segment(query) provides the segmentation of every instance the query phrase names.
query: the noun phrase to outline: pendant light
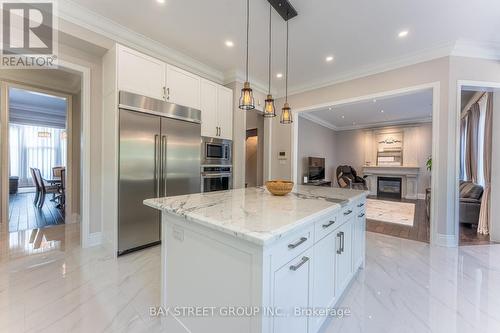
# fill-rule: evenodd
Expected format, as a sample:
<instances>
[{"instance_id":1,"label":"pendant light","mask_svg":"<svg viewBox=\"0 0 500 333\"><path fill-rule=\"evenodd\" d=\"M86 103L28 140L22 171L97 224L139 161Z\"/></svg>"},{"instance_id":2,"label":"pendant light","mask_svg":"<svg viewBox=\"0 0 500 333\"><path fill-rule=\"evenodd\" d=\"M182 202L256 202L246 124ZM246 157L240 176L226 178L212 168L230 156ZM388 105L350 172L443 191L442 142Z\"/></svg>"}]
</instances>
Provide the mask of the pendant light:
<instances>
[{"instance_id":1,"label":"pendant light","mask_svg":"<svg viewBox=\"0 0 500 333\"><path fill-rule=\"evenodd\" d=\"M255 109L255 105L254 101L253 92L250 86L249 80L248 75L249 77L249 0L247 0L247 15L246 36L247 40L246 41L246 79L242 88L241 93L239 104L239 108L243 110L251 110Z\"/></svg>"},{"instance_id":2,"label":"pendant light","mask_svg":"<svg viewBox=\"0 0 500 333\"><path fill-rule=\"evenodd\" d=\"M289 54L289 28L288 19L286 22L286 67L285 90L285 102L283 107L282 110L280 121L280 123L285 124L289 124L293 123L292 112L287 100L288 96L288 76L289 70L288 66Z\"/></svg>"},{"instance_id":3,"label":"pendant light","mask_svg":"<svg viewBox=\"0 0 500 333\"><path fill-rule=\"evenodd\" d=\"M275 107L273 98L271 92L271 72L272 50L272 7L270 3L269 8L269 52L268 67L269 65L268 72L268 94L265 103L264 111L263 116L267 118L276 117Z\"/></svg>"}]
</instances>

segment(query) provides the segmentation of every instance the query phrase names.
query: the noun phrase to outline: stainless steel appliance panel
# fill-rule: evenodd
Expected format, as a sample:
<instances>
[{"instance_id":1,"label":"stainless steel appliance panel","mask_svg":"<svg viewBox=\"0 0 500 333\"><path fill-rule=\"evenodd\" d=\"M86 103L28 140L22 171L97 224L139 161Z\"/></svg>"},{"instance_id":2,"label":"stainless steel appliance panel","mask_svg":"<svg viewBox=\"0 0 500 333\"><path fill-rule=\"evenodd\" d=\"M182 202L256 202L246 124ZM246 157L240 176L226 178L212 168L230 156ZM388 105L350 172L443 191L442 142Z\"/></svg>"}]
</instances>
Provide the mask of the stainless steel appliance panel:
<instances>
[{"instance_id":1,"label":"stainless steel appliance panel","mask_svg":"<svg viewBox=\"0 0 500 333\"><path fill-rule=\"evenodd\" d=\"M166 118L162 118L161 123L162 135L161 139L162 155L162 183L160 196L171 196L198 193L200 192L200 156L201 128L200 124Z\"/></svg>"},{"instance_id":2,"label":"stainless steel appliance panel","mask_svg":"<svg viewBox=\"0 0 500 333\"><path fill-rule=\"evenodd\" d=\"M160 241L160 215L158 211L142 204L144 199L158 197L158 187L160 160L159 162L159 147L161 131L159 117L141 113L120 109L119 118L120 133L119 144L119 209L118 216L119 220L118 231L118 253L121 254L128 250L153 244Z\"/></svg>"}]
</instances>

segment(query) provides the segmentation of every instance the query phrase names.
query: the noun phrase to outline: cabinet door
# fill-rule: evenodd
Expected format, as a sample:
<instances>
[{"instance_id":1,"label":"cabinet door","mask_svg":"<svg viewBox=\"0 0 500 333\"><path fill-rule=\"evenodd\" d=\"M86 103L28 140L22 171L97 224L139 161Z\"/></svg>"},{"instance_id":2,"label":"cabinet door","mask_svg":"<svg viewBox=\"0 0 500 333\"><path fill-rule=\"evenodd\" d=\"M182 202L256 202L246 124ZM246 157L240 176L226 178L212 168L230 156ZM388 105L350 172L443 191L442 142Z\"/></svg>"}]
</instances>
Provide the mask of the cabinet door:
<instances>
[{"instance_id":1,"label":"cabinet door","mask_svg":"<svg viewBox=\"0 0 500 333\"><path fill-rule=\"evenodd\" d=\"M273 301L275 309L279 309L284 313L290 316L274 316L273 333L280 333L285 332L290 333L303 333L308 332L308 316L302 316L294 315L295 308L306 308L310 306L311 302L311 280L313 259L312 258L312 249L309 249L276 271L273 278L274 286Z\"/></svg>"},{"instance_id":2,"label":"cabinet door","mask_svg":"<svg viewBox=\"0 0 500 333\"><path fill-rule=\"evenodd\" d=\"M163 99L164 95L163 87L165 86L165 63L157 59L148 56L134 50L119 45L118 50L118 89L158 99Z\"/></svg>"},{"instance_id":3,"label":"cabinet door","mask_svg":"<svg viewBox=\"0 0 500 333\"><path fill-rule=\"evenodd\" d=\"M233 92L232 90L222 86L218 86L218 115L219 137L224 139L233 140Z\"/></svg>"},{"instance_id":4,"label":"cabinet door","mask_svg":"<svg viewBox=\"0 0 500 333\"><path fill-rule=\"evenodd\" d=\"M365 244L365 212L364 210L357 213L353 228L353 242L352 246L353 250L353 272L357 270L358 268L362 266L364 258Z\"/></svg>"},{"instance_id":5,"label":"cabinet door","mask_svg":"<svg viewBox=\"0 0 500 333\"><path fill-rule=\"evenodd\" d=\"M167 89L167 100L173 103L197 109L200 109L200 84L201 80L199 76L180 69L171 65L167 65L166 75Z\"/></svg>"},{"instance_id":6,"label":"cabinet door","mask_svg":"<svg viewBox=\"0 0 500 333\"><path fill-rule=\"evenodd\" d=\"M201 80L201 115L202 119L201 130L201 135L203 136L214 137L218 136L218 127L217 110L218 106L217 99L218 89L218 85L212 82L205 80Z\"/></svg>"},{"instance_id":7,"label":"cabinet door","mask_svg":"<svg viewBox=\"0 0 500 333\"><path fill-rule=\"evenodd\" d=\"M351 218L351 219L341 226L337 232L335 232L336 238L336 295L341 295L349 283L352 275L352 230L355 219Z\"/></svg>"},{"instance_id":8,"label":"cabinet door","mask_svg":"<svg viewBox=\"0 0 500 333\"><path fill-rule=\"evenodd\" d=\"M335 287L335 274L336 244L336 232L332 232L327 236L314 245L313 249L314 255L313 270L313 293L312 308L320 308L322 309L332 307L336 300ZM327 317L318 316L314 316L310 318L311 329L310 332L317 332Z\"/></svg>"}]
</instances>

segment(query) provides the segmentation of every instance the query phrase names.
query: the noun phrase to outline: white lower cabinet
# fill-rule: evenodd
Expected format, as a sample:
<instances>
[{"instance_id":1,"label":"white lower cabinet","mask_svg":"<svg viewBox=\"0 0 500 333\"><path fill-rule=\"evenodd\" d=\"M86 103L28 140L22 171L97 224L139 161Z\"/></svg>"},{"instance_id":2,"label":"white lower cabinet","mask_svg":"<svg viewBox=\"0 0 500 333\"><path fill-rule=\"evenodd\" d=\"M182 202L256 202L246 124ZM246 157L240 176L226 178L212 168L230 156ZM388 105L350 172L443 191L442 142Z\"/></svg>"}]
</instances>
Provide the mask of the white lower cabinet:
<instances>
[{"instance_id":1,"label":"white lower cabinet","mask_svg":"<svg viewBox=\"0 0 500 333\"><path fill-rule=\"evenodd\" d=\"M335 276L336 292L337 294L341 294L348 285L350 281L353 272L352 259L352 239L353 221L355 219L351 218L335 231L336 239L336 272Z\"/></svg>"},{"instance_id":2,"label":"white lower cabinet","mask_svg":"<svg viewBox=\"0 0 500 333\"><path fill-rule=\"evenodd\" d=\"M332 232L315 244L313 248L314 261L313 264L313 295L312 308L317 309L324 309L332 307L335 303L336 299L335 281L336 259L336 233ZM326 316L312 316L310 319L311 332L317 332L326 319Z\"/></svg>"},{"instance_id":3,"label":"white lower cabinet","mask_svg":"<svg viewBox=\"0 0 500 333\"><path fill-rule=\"evenodd\" d=\"M363 209L359 209L356 215L355 220L353 224L353 260L352 258L353 264L353 270L354 270L363 265L364 261L365 253L365 240L366 218L365 216L367 212Z\"/></svg>"},{"instance_id":4,"label":"white lower cabinet","mask_svg":"<svg viewBox=\"0 0 500 333\"><path fill-rule=\"evenodd\" d=\"M303 333L308 332L308 316L295 315L295 309L306 309L310 307L311 301L311 297L312 267L314 262L312 249L307 250L273 273L273 285L274 291L273 296L275 309L282 309L284 315L274 317L273 333L279 333L283 332L290 333Z\"/></svg>"}]
</instances>

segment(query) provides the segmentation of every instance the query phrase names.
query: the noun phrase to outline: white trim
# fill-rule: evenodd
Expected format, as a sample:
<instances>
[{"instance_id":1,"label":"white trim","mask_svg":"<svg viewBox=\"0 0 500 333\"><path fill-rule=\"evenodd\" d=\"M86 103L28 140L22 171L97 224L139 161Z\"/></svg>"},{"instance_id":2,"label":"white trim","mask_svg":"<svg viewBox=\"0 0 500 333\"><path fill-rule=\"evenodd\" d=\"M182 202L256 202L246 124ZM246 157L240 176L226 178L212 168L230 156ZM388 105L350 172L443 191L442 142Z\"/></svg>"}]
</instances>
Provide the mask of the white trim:
<instances>
[{"instance_id":1,"label":"white trim","mask_svg":"<svg viewBox=\"0 0 500 333\"><path fill-rule=\"evenodd\" d=\"M90 93L91 87L91 75L90 68L59 59L59 66L77 71L82 74L81 101L82 105L81 109L82 125L82 129L81 138L82 142L81 149L81 231L81 243L83 248L95 245L91 242L90 235L90 161L91 157L90 152L91 146L90 123L91 101ZM101 222L101 231L102 229L102 220Z\"/></svg>"},{"instance_id":2,"label":"white trim","mask_svg":"<svg viewBox=\"0 0 500 333\"><path fill-rule=\"evenodd\" d=\"M132 48L147 54L150 54L168 63L189 71L216 82L222 84L224 80L224 76L223 72L213 68L187 55L128 28L113 21L108 18L98 14L71 0L59 0L59 16L64 19L70 22Z\"/></svg>"},{"instance_id":3,"label":"white trim","mask_svg":"<svg viewBox=\"0 0 500 333\"><path fill-rule=\"evenodd\" d=\"M450 123L454 122L450 128L455 127L455 164L454 185L450 192L454 200L454 216L451 217L451 221L455 221L454 227L455 231L455 238L458 240L460 236L459 215L459 210L460 200L459 195L460 155L460 137L461 107L461 95L462 87L492 88L496 89L500 89L500 82L475 81L471 80L457 80L456 101L455 117L450 117Z\"/></svg>"},{"instance_id":4,"label":"white trim","mask_svg":"<svg viewBox=\"0 0 500 333\"><path fill-rule=\"evenodd\" d=\"M431 215L430 219L431 229L431 244L438 244L438 237L437 226L438 216L437 211L439 194L441 190L437 185L437 179L440 162L440 158L447 158L439 155L439 128L440 96L440 81L429 83L388 91L371 94L325 103L300 108L296 110L297 116L292 128L292 143L291 152L292 164L291 168L292 172L292 180L298 185L297 173L298 167L298 132L299 122L306 112L311 112L326 107L350 103L404 93L413 92L428 89L432 89L433 93L432 136L432 152L433 164L431 182L431 187L435 194L431 198Z\"/></svg>"},{"instance_id":5,"label":"white trim","mask_svg":"<svg viewBox=\"0 0 500 333\"><path fill-rule=\"evenodd\" d=\"M493 60L500 60L500 43L484 42L480 42L469 40L460 39L456 41L455 46L452 52L451 51L451 56L456 56L476 58L486 59Z\"/></svg>"},{"instance_id":6,"label":"white trim","mask_svg":"<svg viewBox=\"0 0 500 333\"><path fill-rule=\"evenodd\" d=\"M451 235L441 234L438 233L433 242L431 243L434 245L445 247L457 247L458 245L457 239L458 239L455 235Z\"/></svg>"},{"instance_id":7,"label":"white trim","mask_svg":"<svg viewBox=\"0 0 500 333\"><path fill-rule=\"evenodd\" d=\"M102 232L97 232L95 233L89 234L87 238L87 242L86 247L88 247L97 246L102 244Z\"/></svg>"},{"instance_id":8,"label":"white trim","mask_svg":"<svg viewBox=\"0 0 500 333\"><path fill-rule=\"evenodd\" d=\"M338 127L337 127L334 125L321 119L315 115L310 114L312 113L300 112L302 113L298 113L298 117L302 117L319 125L325 127L334 131L338 131Z\"/></svg>"}]
</instances>

